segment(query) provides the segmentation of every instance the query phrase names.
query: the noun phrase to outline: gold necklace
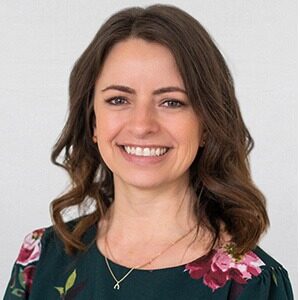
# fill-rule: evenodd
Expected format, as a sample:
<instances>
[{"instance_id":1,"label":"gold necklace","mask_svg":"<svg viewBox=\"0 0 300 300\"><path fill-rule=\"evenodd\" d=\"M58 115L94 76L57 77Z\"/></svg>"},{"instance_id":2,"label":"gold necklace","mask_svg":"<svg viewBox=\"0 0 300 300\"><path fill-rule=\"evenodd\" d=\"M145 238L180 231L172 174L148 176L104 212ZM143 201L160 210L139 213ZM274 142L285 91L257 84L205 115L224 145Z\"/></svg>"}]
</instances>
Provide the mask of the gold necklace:
<instances>
[{"instance_id":1,"label":"gold necklace","mask_svg":"<svg viewBox=\"0 0 300 300\"><path fill-rule=\"evenodd\" d=\"M168 250L173 246L186 237L189 233L193 231L197 225L195 225L192 229L175 241L170 244L167 248L160 252L155 256L145 263L135 266L128 271L122 278L118 280L114 274L109 264L108 260L106 256L104 256L105 258L106 264L111 275L116 283L115 282L114 289L120 289L120 283L127 278L134 269L137 269L145 266L152 263L152 262ZM108 246L107 235L105 235L105 244L106 251L107 253L107 248L106 246Z\"/></svg>"}]
</instances>

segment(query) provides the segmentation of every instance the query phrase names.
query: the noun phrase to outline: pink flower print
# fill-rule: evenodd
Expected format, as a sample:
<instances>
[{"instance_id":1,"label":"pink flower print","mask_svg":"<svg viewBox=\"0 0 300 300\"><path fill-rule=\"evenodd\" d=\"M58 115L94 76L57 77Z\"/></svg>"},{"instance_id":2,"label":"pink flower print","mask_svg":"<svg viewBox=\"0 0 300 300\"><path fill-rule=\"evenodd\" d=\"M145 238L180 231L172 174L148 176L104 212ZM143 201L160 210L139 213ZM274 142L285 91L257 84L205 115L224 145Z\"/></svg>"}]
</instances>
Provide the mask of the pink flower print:
<instances>
[{"instance_id":1,"label":"pink flower print","mask_svg":"<svg viewBox=\"0 0 300 300\"><path fill-rule=\"evenodd\" d=\"M249 251L239 260L235 262L233 268L239 270L240 274L241 272L240 278L241 276L240 280L247 280L252 278L252 276L258 276L261 272L261 268L259 268L265 264L253 253L254 252ZM238 281L237 278L236 281Z\"/></svg>"},{"instance_id":2,"label":"pink flower print","mask_svg":"<svg viewBox=\"0 0 300 300\"><path fill-rule=\"evenodd\" d=\"M232 258L228 255L226 253L225 254L223 249L219 249L215 254L212 259L212 263L211 268L213 272L217 271L218 269L222 271L222 272L226 272L232 267L233 263Z\"/></svg>"},{"instance_id":3,"label":"pink flower print","mask_svg":"<svg viewBox=\"0 0 300 300\"><path fill-rule=\"evenodd\" d=\"M234 252L234 244L217 250L213 250L208 254L186 265L185 271L189 271L190 276L194 279L198 279L203 278L203 283L209 287L214 291L219 288L224 286L228 280L233 280L240 284L244 284L254 276L258 276L261 272L261 268L264 264L256 254L250 251L241 257L236 258L233 254Z\"/></svg>"},{"instance_id":4,"label":"pink flower print","mask_svg":"<svg viewBox=\"0 0 300 300\"><path fill-rule=\"evenodd\" d=\"M31 289L33 278L35 271L36 267L31 265L26 267L25 267L23 271L23 277L25 285L30 292Z\"/></svg>"},{"instance_id":5,"label":"pink flower print","mask_svg":"<svg viewBox=\"0 0 300 300\"><path fill-rule=\"evenodd\" d=\"M251 274L254 276L258 276L261 272L261 268L259 268L265 264L251 251L244 255L240 264L242 264L246 267L247 271L250 275L250 279L251 278Z\"/></svg>"},{"instance_id":6,"label":"pink flower print","mask_svg":"<svg viewBox=\"0 0 300 300\"><path fill-rule=\"evenodd\" d=\"M211 260L215 252L214 250L209 253L210 254L205 255L186 265L185 270L183 271L188 271L190 275L193 279L199 279L201 278L210 271L211 267Z\"/></svg>"},{"instance_id":7,"label":"pink flower print","mask_svg":"<svg viewBox=\"0 0 300 300\"><path fill-rule=\"evenodd\" d=\"M17 258L16 263L24 266L27 266L28 264L38 260L40 256L41 248L41 238L45 230L46 229L42 228L34 231L26 236L20 250L19 254Z\"/></svg>"},{"instance_id":8,"label":"pink flower print","mask_svg":"<svg viewBox=\"0 0 300 300\"><path fill-rule=\"evenodd\" d=\"M245 278L244 279L243 274L237 269L233 268L229 270L229 274L228 274L230 279L232 279L238 283L241 284L245 284L247 282Z\"/></svg>"},{"instance_id":9,"label":"pink flower print","mask_svg":"<svg viewBox=\"0 0 300 300\"><path fill-rule=\"evenodd\" d=\"M204 275L203 280L204 284L211 288L214 291L220 287L224 286L229 279L229 275L225 272L223 272L219 269L217 269L214 271L210 270L207 274Z\"/></svg>"}]
</instances>

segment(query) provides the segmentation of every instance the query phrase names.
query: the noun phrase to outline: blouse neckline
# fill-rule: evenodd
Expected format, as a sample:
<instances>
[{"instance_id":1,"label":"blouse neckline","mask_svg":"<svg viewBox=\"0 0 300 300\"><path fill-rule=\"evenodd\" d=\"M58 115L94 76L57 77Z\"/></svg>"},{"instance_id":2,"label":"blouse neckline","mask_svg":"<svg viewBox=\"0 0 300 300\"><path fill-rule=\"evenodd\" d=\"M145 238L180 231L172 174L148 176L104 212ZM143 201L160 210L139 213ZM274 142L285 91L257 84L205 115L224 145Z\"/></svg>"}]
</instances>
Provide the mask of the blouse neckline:
<instances>
[{"instance_id":1,"label":"blouse neckline","mask_svg":"<svg viewBox=\"0 0 300 300\"><path fill-rule=\"evenodd\" d=\"M190 262L175 266L170 266L157 269L146 269L138 268L134 269L135 271L144 272L148 272L169 271L173 270L173 271L177 270L181 270L183 268L187 265L200 259L210 254L213 250L212 250L208 252L195 259ZM105 256L98 247L96 239L95 239L92 245L93 250L97 256L101 258L104 262L105 260ZM111 266L118 268L121 270L130 270L130 268L128 267L115 262L108 258L107 259L108 261ZM92 232L94 237L96 236L97 230L97 223L92 226Z\"/></svg>"}]
</instances>

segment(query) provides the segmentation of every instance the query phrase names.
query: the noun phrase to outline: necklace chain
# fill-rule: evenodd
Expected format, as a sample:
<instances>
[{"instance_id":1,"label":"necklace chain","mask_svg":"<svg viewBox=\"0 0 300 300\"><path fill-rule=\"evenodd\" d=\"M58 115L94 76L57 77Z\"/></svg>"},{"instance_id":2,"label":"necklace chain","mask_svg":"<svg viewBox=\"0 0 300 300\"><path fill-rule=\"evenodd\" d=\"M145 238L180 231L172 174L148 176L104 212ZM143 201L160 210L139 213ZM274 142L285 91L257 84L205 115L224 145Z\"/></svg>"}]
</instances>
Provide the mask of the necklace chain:
<instances>
[{"instance_id":1,"label":"necklace chain","mask_svg":"<svg viewBox=\"0 0 300 300\"><path fill-rule=\"evenodd\" d=\"M114 274L111 268L107 258L105 255L105 261L109 271L115 282L114 289L120 290L120 283L128 277L133 270L140 268L152 263L152 262L167 251L173 246L179 242L183 239L190 233L194 230L196 226L195 226L185 234L175 241L173 242L166 248L153 257L148 261L146 263L140 264L131 268L122 278L118 280ZM105 247L108 246L107 236L105 234Z\"/></svg>"}]
</instances>

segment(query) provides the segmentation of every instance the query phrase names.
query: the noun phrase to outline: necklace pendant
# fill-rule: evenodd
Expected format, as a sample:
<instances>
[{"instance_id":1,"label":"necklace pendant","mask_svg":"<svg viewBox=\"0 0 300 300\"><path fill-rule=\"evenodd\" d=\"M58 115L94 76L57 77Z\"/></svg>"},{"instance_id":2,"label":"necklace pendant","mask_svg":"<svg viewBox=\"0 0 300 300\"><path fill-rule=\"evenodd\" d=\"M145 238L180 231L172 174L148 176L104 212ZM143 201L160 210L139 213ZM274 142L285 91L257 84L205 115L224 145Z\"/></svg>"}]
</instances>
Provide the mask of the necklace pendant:
<instances>
[{"instance_id":1,"label":"necklace pendant","mask_svg":"<svg viewBox=\"0 0 300 300\"><path fill-rule=\"evenodd\" d=\"M120 288L119 282L118 282L114 285L114 289L115 289L119 290Z\"/></svg>"}]
</instances>

